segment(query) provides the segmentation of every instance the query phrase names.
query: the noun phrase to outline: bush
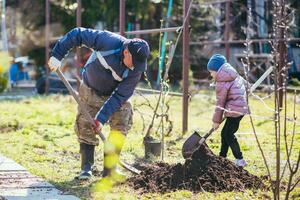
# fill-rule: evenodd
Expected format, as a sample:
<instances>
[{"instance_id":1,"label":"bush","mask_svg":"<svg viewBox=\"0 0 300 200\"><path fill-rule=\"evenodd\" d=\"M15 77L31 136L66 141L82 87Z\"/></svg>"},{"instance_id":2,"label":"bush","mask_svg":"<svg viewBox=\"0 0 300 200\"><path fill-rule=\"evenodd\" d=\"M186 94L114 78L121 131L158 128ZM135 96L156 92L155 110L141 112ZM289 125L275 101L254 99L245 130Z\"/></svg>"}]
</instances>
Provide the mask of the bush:
<instances>
[{"instance_id":1,"label":"bush","mask_svg":"<svg viewBox=\"0 0 300 200\"><path fill-rule=\"evenodd\" d=\"M3 70L1 66L0 67L0 93L2 93L7 87L8 78L7 77L3 72Z\"/></svg>"},{"instance_id":2,"label":"bush","mask_svg":"<svg viewBox=\"0 0 300 200\"><path fill-rule=\"evenodd\" d=\"M296 79L298 78L293 78L290 80L290 84L293 86L300 86L300 80Z\"/></svg>"}]
</instances>

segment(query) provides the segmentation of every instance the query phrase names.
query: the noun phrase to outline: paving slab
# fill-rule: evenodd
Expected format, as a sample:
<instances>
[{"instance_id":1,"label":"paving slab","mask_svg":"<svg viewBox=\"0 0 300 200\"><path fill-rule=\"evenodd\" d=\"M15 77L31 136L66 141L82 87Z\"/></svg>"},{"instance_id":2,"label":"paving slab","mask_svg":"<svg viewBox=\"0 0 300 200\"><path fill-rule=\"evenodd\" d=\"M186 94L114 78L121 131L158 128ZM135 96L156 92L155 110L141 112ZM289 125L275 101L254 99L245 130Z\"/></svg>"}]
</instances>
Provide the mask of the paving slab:
<instances>
[{"instance_id":1,"label":"paving slab","mask_svg":"<svg viewBox=\"0 0 300 200\"><path fill-rule=\"evenodd\" d=\"M11 159L5 157L0 154L0 200L44 200L78 200L80 199L72 195L64 195L63 192L55 188L55 186L46 181L42 178L34 175L30 173L22 166Z\"/></svg>"},{"instance_id":2,"label":"paving slab","mask_svg":"<svg viewBox=\"0 0 300 200\"><path fill-rule=\"evenodd\" d=\"M12 197L24 197L39 196L43 196L48 197L62 195L63 193L55 188L1 188L0 191L1 195L5 197L5 198Z\"/></svg>"},{"instance_id":3,"label":"paving slab","mask_svg":"<svg viewBox=\"0 0 300 200\"><path fill-rule=\"evenodd\" d=\"M39 196L23 197L8 197L4 200L78 200L78 198L71 195L58 195L56 196L47 197L43 196L45 197ZM1 200L1 197L0 199Z\"/></svg>"},{"instance_id":4,"label":"paving slab","mask_svg":"<svg viewBox=\"0 0 300 200\"><path fill-rule=\"evenodd\" d=\"M5 157L1 155L0 156L0 172L5 171L26 171L26 169L22 166L18 164L11 159Z\"/></svg>"}]
</instances>

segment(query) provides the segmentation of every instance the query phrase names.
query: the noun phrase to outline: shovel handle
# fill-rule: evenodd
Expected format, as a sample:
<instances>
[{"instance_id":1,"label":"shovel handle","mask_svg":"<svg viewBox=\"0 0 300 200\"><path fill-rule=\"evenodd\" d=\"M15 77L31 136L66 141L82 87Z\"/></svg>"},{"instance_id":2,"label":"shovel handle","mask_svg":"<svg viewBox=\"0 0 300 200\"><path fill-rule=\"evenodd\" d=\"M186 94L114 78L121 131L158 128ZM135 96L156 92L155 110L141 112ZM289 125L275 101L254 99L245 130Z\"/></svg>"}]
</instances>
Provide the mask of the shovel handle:
<instances>
[{"instance_id":1,"label":"shovel handle","mask_svg":"<svg viewBox=\"0 0 300 200\"><path fill-rule=\"evenodd\" d=\"M214 128L211 128L201 139L199 142L199 145L202 145L203 143L215 130ZM220 123L220 124L225 120L225 116L224 119L223 117Z\"/></svg>"},{"instance_id":2,"label":"shovel handle","mask_svg":"<svg viewBox=\"0 0 300 200\"><path fill-rule=\"evenodd\" d=\"M74 98L75 100L78 104L86 118L91 124L91 125L95 126L96 125L94 120L91 116L87 111L85 104L82 103L77 92L74 90L70 84L66 79L64 75L58 67L56 70L56 72L57 74L67 88L70 93ZM102 140L103 141L107 140L100 130L97 130L97 134L99 135Z\"/></svg>"},{"instance_id":3,"label":"shovel handle","mask_svg":"<svg viewBox=\"0 0 300 200\"><path fill-rule=\"evenodd\" d=\"M212 128L209 130L210 131L206 133L206 134L202 137L206 139L214 132L214 128Z\"/></svg>"},{"instance_id":4,"label":"shovel handle","mask_svg":"<svg viewBox=\"0 0 300 200\"><path fill-rule=\"evenodd\" d=\"M200 147L210 135L214 132L214 128L212 128L208 131L210 132L208 132L201 138L199 142L198 143Z\"/></svg>"}]
</instances>

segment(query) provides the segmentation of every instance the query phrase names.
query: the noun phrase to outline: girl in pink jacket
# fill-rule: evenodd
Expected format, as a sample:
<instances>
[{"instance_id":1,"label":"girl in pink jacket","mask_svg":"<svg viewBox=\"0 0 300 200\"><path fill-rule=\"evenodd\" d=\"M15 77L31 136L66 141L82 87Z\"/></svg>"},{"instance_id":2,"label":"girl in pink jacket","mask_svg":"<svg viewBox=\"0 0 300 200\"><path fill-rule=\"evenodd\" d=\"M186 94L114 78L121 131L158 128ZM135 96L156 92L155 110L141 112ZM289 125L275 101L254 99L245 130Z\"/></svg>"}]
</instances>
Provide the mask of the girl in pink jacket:
<instances>
[{"instance_id":1,"label":"girl in pink jacket","mask_svg":"<svg viewBox=\"0 0 300 200\"><path fill-rule=\"evenodd\" d=\"M219 54L214 54L210 59L207 65L207 68L211 74L215 81L216 91L216 98L217 100L216 105L215 112L213 116L213 126L216 131L219 127L220 123L222 122L223 114L224 113L226 119L225 124L221 132L221 145L220 156L226 157L229 147L231 148L233 154L236 159L235 164L244 168L247 164L244 159L237 139L234 134L235 134L239 127L240 120L242 119L244 115L249 113L246 97L246 90L245 81L229 63L227 63L226 59L223 55Z\"/></svg>"}]
</instances>

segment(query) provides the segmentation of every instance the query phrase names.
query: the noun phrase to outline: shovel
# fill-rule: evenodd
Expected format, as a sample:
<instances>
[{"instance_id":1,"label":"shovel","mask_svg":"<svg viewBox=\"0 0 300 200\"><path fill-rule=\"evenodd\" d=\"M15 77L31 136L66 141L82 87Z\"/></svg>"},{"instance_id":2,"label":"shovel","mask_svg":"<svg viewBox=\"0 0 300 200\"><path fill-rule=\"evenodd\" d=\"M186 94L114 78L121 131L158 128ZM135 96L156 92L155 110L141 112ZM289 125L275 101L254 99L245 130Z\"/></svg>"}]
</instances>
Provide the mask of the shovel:
<instances>
[{"instance_id":1,"label":"shovel","mask_svg":"<svg viewBox=\"0 0 300 200\"><path fill-rule=\"evenodd\" d=\"M205 135L201 137L198 131L194 131L194 132L191 136L187 138L183 145L182 150L182 154L185 159L190 158L195 151L203 144L210 135L214 132L214 128L211 128ZM223 118L220 124L224 121L225 118Z\"/></svg>"},{"instance_id":2,"label":"shovel","mask_svg":"<svg viewBox=\"0 0 300 200\"><path fill-rule=\"evenodd\" d=\"M88 121L93 125L95 126L95 121L87 111L85 104L81 102L81 101L78 94L72 87L63 74L59 68L57 68L56 72L57 74L63 82L72 96L73 96L75 100L78 104L80 108L82 108L83 113ZM126 163L119 160L119 164L124 168L129 171L135 174L140 174L141 172L141 171ZM107 141L105 137L100 130L97 130L97 133L100 137L103 142Z\"/></svg>"},{"instance_id":3,"label":"shovel","mask_svg":"<svg viewBox=\"0 0 300 200\"><path fill-rule=\"evenodd\" d=\"M190 158L192 156L193 152L197 150L205 141L213 132L214 130L214 128L211 128L202 138L200 135L198 131L194 131L194 132L191 136L187 138L183 145L182 150L182 154L185 159Z\"/></svg>"}]
</instances>

